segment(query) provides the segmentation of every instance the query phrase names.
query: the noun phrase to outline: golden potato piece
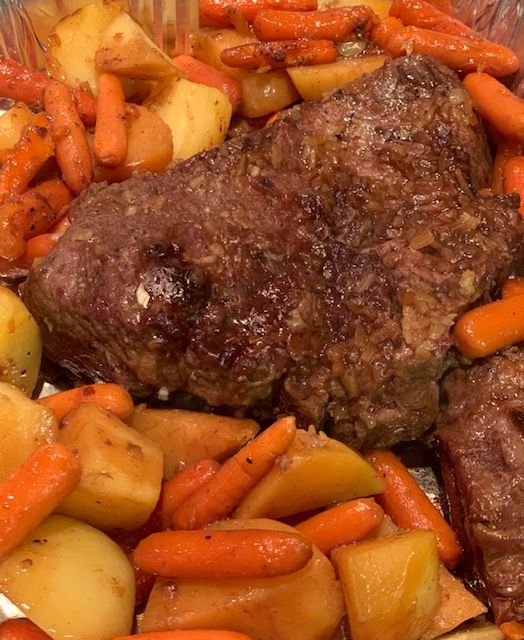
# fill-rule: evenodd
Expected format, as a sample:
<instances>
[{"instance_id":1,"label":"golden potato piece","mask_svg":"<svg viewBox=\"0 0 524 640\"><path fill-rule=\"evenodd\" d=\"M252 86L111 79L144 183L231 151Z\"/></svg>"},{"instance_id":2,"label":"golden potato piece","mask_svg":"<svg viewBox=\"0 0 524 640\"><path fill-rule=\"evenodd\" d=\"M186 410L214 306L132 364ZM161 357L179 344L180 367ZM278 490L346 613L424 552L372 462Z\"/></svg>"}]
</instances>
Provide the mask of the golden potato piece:
<instances>
[{"instance_id":1,"label":"golden potato piece","mask_svg":"<svg viewBox=\"0 0 524 640\"><path fill-rule=\"evenodd\" d=\"M0 116L0 159L5 151L14 147L20 138L23 127L30 123L34 116L33 112L24 103L19 103L9 109Z\"/></svg>"}]
</instances>

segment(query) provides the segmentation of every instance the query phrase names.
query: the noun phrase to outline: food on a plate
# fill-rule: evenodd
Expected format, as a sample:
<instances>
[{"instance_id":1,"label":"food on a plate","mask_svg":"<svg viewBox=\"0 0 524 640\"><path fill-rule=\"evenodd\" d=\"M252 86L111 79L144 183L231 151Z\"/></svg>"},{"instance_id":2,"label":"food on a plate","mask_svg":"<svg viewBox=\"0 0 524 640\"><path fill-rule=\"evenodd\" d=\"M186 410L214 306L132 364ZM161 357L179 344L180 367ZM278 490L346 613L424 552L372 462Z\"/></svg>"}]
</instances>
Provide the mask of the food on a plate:
<instances>
[{"instance_id":1,"label":"food on a plate","mask_svg":"<svg viewBox=\"0 0 524 640\"><path fill-rule=\"evenodd\" d=\"M450 329L457 315L506 278L519 258L521 235L520 218L512 197L493 197L481 190L489 181L489 159L482 129L457 76L435 61L417 55L396 60L321 102L300 104L270 126L206 152L159 175L135 177L124 184L90 189L69 207L72 223L53 252L32 270L24 287L24 299L42 327L47 354L76 376L115 380L136 392L183 389L215 406L249 409L268 415L283 409L297 413L301 424L327 425L337 437L356 444L386 444L417 436L432 425L438 409L438 382L451 346Z\"/></svg>"},{"instance_id":2,"label":"food on a plate","mask_svg":"<svg viewBox=\"0 0 524 640\"><path fill-rule=\"evenodd\" d=\"M524 393L524 362L521 350L512 349L467 369L458 369L447 377L444 385L448 402L441 415L437 435L444 481L451 509L451 519L464 547L469 576L491 606L496 622L524 619L524 498L522 490L524 483L524 441L521 421Z\"/></svg>"},{"instance_id":3,"label":"food on a plate","mask_svg":"<svg viewBox=\"0 0 524 640\"><path fill-rule=\"evenodd\" d=\"M222 62L227 66L247 70L288 68L292 66L332 63L338 58L338 51L334 43L328 40L313 40L298 39L278 41L250 43L233 48L224 50L221 55Z\"/></svg>"},{"instance_id":4,"label":"food on a plate","mask_svg":"<svg viewBox=\"0 0 524 640\"><path fill-rule=\"evenodd\" d=\"M81 387L77 387L48 395L38 400L39 404L47 407L52 410L56 416L60 421L67 414L73 410L78 408L81 404L88 403L97 405L103 409L109 411L120 419L128 418L134 410L133 400L129 393L122 387L118 385L110 383L105 384L89 385Z\"/></svg>"},{"instance_id":5,"label":"food on a plate","mask_svg":"<svg viewBox=\"0 0 524 640\"><path fill-rule=\"evenodd\" d=\"M510 158L507 162L504 168L504 191L507 193L515 193L519 195L521 203L519 210L524 219L524 154Z\"/></svg>"},{"instance_id":6,"label":"food on a plate","mask_svg":"<svg viewBox=\"0 0 524 640\"><path fill-rule=\"evenodd\" d=\"M40 525L6 558L0 562L0 590L35 623L55 640L107 640L116 636L130 633L133 621L135 582L132 568L124 552L104 533L84 523L62 516L52 515Z\"/></svg>"},{"instance_id":7,"label":"food on a plate","mask_svg":"<svg viewBox=\"0 0 524 640\"><path fill-rule=\"evenodd\" d=\"M92 151L97 163L104 167L116 167L122 165L127 157L128 131L125 98L122 85L118 77L110 73L101 73L99 77L99 89L97 99L97 116Z\"/></svg>"},{"instance_id":8,"label":"food on a plate","mask_svg":"<svg viewBox=\"0 0 524 640\"><path fill-rule=\"evenodd\" d=\"M23 127L29 124L34 115L30 108L21 102L12 107L0 116L0 159L4 158L4 152L14 147L21 137Z\"/></svg>"}]
</instances>

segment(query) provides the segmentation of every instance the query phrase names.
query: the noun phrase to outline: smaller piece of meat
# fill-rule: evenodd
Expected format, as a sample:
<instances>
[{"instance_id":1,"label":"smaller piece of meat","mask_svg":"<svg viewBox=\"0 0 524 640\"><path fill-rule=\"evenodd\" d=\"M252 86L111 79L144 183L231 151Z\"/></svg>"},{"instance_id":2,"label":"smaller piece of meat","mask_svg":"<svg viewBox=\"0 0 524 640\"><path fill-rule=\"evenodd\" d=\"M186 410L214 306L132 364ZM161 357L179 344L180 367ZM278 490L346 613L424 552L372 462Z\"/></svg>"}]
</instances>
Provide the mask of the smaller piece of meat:
<instances>
[{"instance_id":1,"label":"smaller piece of meat","mask_svg":"<svg viewBox=\"0 0 524 640\"><path fill-rule=\"evenodd\" d=\"M523 429L524 407L524 352L512 349L468 369L457 370L448 376L444 384L448 397L448 407L442 411L436 435L439 443L443 478L448 498L452 523L459 535L466 551L467 577L490 605L497 623L512 620L524 622L524 433Z\"/></svg>"}]
</instances>

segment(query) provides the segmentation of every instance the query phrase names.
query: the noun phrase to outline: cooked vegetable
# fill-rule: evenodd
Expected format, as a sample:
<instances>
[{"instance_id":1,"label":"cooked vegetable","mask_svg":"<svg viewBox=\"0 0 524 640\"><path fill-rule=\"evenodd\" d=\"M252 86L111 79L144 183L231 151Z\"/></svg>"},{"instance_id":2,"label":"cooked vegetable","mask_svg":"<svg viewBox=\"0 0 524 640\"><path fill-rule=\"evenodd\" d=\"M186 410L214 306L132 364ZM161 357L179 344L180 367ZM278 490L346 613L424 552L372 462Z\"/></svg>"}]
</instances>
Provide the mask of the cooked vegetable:
<instances>
[{"instance_id":1,"label":"cooked vegetable","mask_svg":"<svg viewBox=\"0 0 524 640\"><path fill-rule=\"evenodd\" d=\"M224 64L231 67L249 70L286 68L291 66L328 63L336 60L338 53L333 42L326 40L286 40L280 41L246 44L230 49L224 50L221 55L221 59Z\"/></svg>"},{"instance_id":2,"label":"cooked vegetable","mask_svg":"<svg viewBox=\"0 0 524 640\"><path fill-rule=\"evenodd\" d=\"M374 539L359 544L343 546L334 551L333 558L343 586L352 640L417 640L428 626L438 610L440 601L439 578L439 564L434 533L430 531L412 531L394 536Z\"/></svg>"},{"instance_id":3,"label":"cooked vegetable","mask_svg":"<svg viewBox=\"0 0 524 640\"><path fill-rule=\"evenodd\" d=\"M361 498L333 507L299 523L296 528L319 549L327 555L336 547L342 545L360 541L367 537L370 533L378 527L383 517L383 510L374 500Z\"/></svg>"},{"instance_id":4,"label":"cooked vegetable","mask_svg":"<svg viewBox=\"0 0 524 640\"><path fill-rule=\"evenodd\" d=\"M33 112L23 103L18 103L0 116L0 158L7 151L14 147L18 142L22 134L23 128L30 123L34 116Z\"/></svg>"},{"instance_id":5,"label":"cooked vegetable","mask_svg":"<svg viewBox=\"0 0 524 640\"><path fill-rule=\"evenodd\" d=\"M318 434L312 431L298 430L293 442L283 456L279 457L275 465L247 495L235 511L235 517L240 518L266 517L275 518L284 517L359 497L380 493L384 488L383 482L369 463L364 460L356 451L322 433Z\"/></svg>"},{"instance_id":6,"label":"cooked vegetable","mask_svg":"<svg viewBox=\"0 0 524 640\"><path fill-rule=\"evenodd\" d=\"M202 0L200 3L200 21L203 26L224 27L232 26L231 17L232 11L239 11L247 21L251 22L259 10L270 8L299 11L308 11L317 9L317 0Z\"/></svg>"},{"instance_id":7,"label":"cooked vegetable","mask_svg":"<svg viewBox=\"0 0 524 640\"><path fill-rule=\"evenodd\" d=\"M118 417L124 419L130 416L134 407L132 398L125 388L120 385L113 383L96 383L59 392L38 399L39 403L53 410L59 421L68 413L79 406L84 403L94 403Z\"/></svg>"},{"instance_id":8,"label":"cooked vegetable","mask_svg":"<svg viewBox=\"0 0 524 640\"><path fill-rule=\"evenodd\" d=\"M74 517L105 530L119 529L130 530L138 528L147 521L154 509L160 495L162 474L162 453L154 442L128 427L115 416L94 404L83 404L63 418L57 439L76 455L82 465L82 475L78 487L59 506L60 513Z\"/></svg>"},{"instance_id":9,"label":"cooked vegetable","mask_svg":"<svg viewBox=\"0 0 524 640\"><path fill-rule=\"evenodd\" d=\"M134 558L138 566L145 571L166 577L224 579L240 579L247 578L256 579L276 577L290 574L300 570L312 559L312 544L299 534L294 532L257 529L248 529L214 530L210 529L187 531L170 531L154 533L142 540L134 551Z\"/></svg>"},{"instance_id":10,"label":"cooked vegetable","mask_svg":"<svg viewBox=\"0 0 524 640\"><path fill-rule=\"evenodd\" d=\"M492 176L492 183L491 188L494 194L499 194L504 193L504 171L507 161L514 156L524 155L524 150L523 146L517 143L503 140L497 147L496 153L493 165Z\"/></svg>"},{"instance_id":11,"label":"cooked vegetable","mask_svg":"<svg viewBox=\"0 0 524 640\"><path fill-rule=\"evenodd\" d=\"M385 483L385 491L375 498L398 526L405 529L428 529L434 531L437 541L438 552L441 559L448 568L452 568L459 562L462 552L455 533L448 524L436 507L434 506L404 465L392 452L385 449L374 449L366 453L365 457L373 466Z\"/></svg>"},{"instance_id":12,"label":"cooked vegetable","mask_svg":"<svg viewBox=\"0 0 524 640\"><path fill-rule=\"evenodd\" d=\"M449 13L442 11L432 4L423 0L393 0L389 14L397 18L405 25L409 25L419 27L453 35L464 35L472 33L472 29L453 17Z\"/></svg>"},{"instance_id":13,"label":"cooked vegetable","mask_svg":"<svg viewBox=\"0 0 524 640\"><path fill-rule=\"evenodd\" d=\"M290 11L275 9L262 9L256 15L253 22L253 30L260 41L292 40L301 38L314 39L323 39L338 42L344 42L356 30L367 31L376 20L374 12L368 7L363 6L337 8L320 11Z\"/></svg>"},{"instance_id":14,"label":"cooked vegetable","mask_svg":"<svg viewBox=\"0 0 524 640\"><path fill-rule=\"evenodd\" d=\"M18 548L0 563L0 590L36 624L55 640L107 640L116 636L130 633L134 609L134 575L130 564L122 550L105 534L83 523L61 516L50 516L45 522L35 529Z\"/></svg>"},{"instance_id":15,"label":"cooked vegetable","mask_svg":"<svg viewBox=\"0 0 524 640\"><path fill-rule=\"evenodd\" d=\"M93 146L93 154L99 164L109 167L116 167L122 164L127 156L127 119L124 92L120 81L117 76L110 73L101 73L99 80L99 88L97 100L97 116Z\"/></svg>"},{"instance_id":16,"label":"cooked vegetable","mask_svg":"<svg viewBox=\"0 0 524 640\"><path fill-rule=\"evenodd\" d=\"M26 243L24 257L27 264L31 264L34 259L41 258L45 256L56 246L58 239L56 235L52 233L44 233L29 239Z\"/></svg>"},{"instance_id":17,"label":"cooked vegetable","mask_svg":"<svg viewBox=\"0 0 524 640\"><path fill-rule=\"evenodd\" d=\"M520 198L520 206L519 211L524 219L524 155L520 156L514 156L507 161L504 167L503 179L504 181L504 193L517 193Z\"/></svg>"},{"instance_id":18,"label":"cooked vegetable","mask_svg":"<svg viewBox=\"0 0 524 640\"><path fill-rule=\"evenodd\" d=\"M321 0L319 3L319 9L329 9L343 7L352 7L364 5L372 9L378 18L382 19L387 17L393 0Z\"/></svg>"},{"instance_id":19,"label":"cooked vegetable","mask_svg":"<svg viewBox=\"0 0 524 640\"><path fill-rule=\"evenodd\" d=\"M524 278L511 278L505 281L502 287L501 294L501 298L507 298L512 297L516 295L524 295Z\"/></svg>"},{"instance_id":20,"label":"cooked vegetable","mask_svg":"<svg viewBox=\"0 0 524 640\"><path fill-rule=\"evenodd\" d=\"M136 634L130 636L115 638L112 640L133 640L136 638L139 640L251 640L248 636L233 631L204 629L185 630L165 631Z\"/></svg>"},{"instance_id":21,"label":"cooked vegetable","mask_svg":"<svg viewBox=\"0 0 524 640\"><path fill-rule=\"evenodd\" d=\"M500 625L500 629L508 640L524 640L524 624L514 621L509 621L511 622L506 622Z\"/></svg>"},{"instance_id":22,"label":"cooked vegetable","mask_svg":"<svg viewBox=\"0 0 524 640\"><path fill-rule=\"evenodd\" d=\"M39 329L35 321L21 300L11 291L5 287L0 286L0 383L11 383L19 387L30 397L35 387L39 371L42 348L42 343ZM8 389L2 385L3 392L10 396Z\"/></svg>"},{"instance_id":23,"label":"cooked vegetable","mask_svg":"<svg viewBox=\"0 0 524 640\"><path fill-rule=\"evenodd\" d=\"M265 476L274 464L276 459L286 451L295 436L296 426L294 417L284 417L274 423L224 463L211 480L191 495L173 515L173 524L182 529L197 529L226 516L237 506L253 486Z\"/></svg>"},{"instance_id":24,"label":"cooked vegetable","mask_svg":"<svg viewBox=\"0 0 524 640\"><path fill-rule=\"evenodd\" d=\"M164 473L167 480L186 465L207 458L211 458L222 461L234 454L258 433L259 427L254 420L230 417L176 409L167 410L157 409L149 409L144 406L138 406L127 421L129 425L155 442L164 452Z\"/></svg>"},{"instance_id":25,"label":"cooked vegetable","mask_svg":"<svg viewBox=\"0 0 524 640\"><path fill-rule=\"evenodd\" d=\"M27 535L47 517L79 483L81 468L75 456L59 442L43 445L31 454L0 486L0 561L10 553L24 540Z\"/></svg>"},{"instance_id":26,"label":"cooked vegetable","mask_svg":"<svg viewBox=\"0 0 524 640\"><path fill-rule=\"evenodd\" d=\"M52 640L52 638L40 629L28 619L20 618L18 619L14 619L6 620L0 624L0 640Z\"/></svg>"}]
</instances>

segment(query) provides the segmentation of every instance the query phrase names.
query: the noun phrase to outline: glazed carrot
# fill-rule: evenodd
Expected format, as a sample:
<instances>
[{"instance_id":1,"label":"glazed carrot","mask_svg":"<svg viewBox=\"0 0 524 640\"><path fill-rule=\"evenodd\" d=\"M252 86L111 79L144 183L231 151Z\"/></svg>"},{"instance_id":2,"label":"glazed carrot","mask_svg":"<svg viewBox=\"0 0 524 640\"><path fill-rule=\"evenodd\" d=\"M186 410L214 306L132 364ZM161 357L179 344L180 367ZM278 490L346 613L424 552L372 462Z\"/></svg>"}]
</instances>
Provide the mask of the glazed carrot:
<instances>
[{"instance_id":1,"label":"glazed carrot","mask_svg":"<svg viewBox=\"0 0 524 640\"><path fill-rule=\"evenodd\" d=\"M390 40L395 33L402 33L404 26L402 22L393 16L388 16L376 24L371 31L371 39L379 45L384 51L388 51L388 45Z\"/></svg>"},{"instance_id":2,"label":"glazed carrot","mask_svg":"<svg viewBox=\"0 0 524 640\"><path fill-rule=\"evenodd\" d=\"M233 112L236 112L239 108L242 96L242 91L240 82L235 78L230 77L212 66L198 60L192 56L186 55L179 55L173 58L173 62L179 69L185 73L188 80L216 88L224 93L231 103Z\"/></svg>"},{"instance_id":3,"label":"glazed carrot","mask_svg":"<svg viewBox=\"0 0 524 640\"><path fill-rule=\"evenodd\" d=\"M486 73L470 73L464 80L464 86L477 106L483 117L493 125L505 138L524 144L524 101L519 98L500 82Z\"/></svg>"},{"instance_id":4,"label":"glazed carrot","mask_svg":"<svg viewBox=\"0 0 524 640\"><path fill-rule=\"evenodd\" d=\"M46 110L52 117L52 131L56 150L55 154L57 162L61 170L64 181L74 194L78 194L90 184L93 174L92 164L84 126L77 112L69 89L63 84L56 82L52 82L44 88L44 102Z\"/></svg>"},{"instance_id":5,"label":"glazed carrot","mask_svg":"<svg viewBox=\"0 0 524 640\"><path fill-rule=\"evenodd\" d=\"M501 624L500 629L504 635L507 640L524 640L524 624L514 621L509 621Z\"/></svg>"},{"instance_id":6,"label":"glazed carrot","mask_svg":"<svg viewBox=\"0 0 524 640\"><path fill-rule=\"evenodd\" d=\"M385 482L385 491L376 497L377 501L398 527L406 529L432 529L436 534L439 557L448 568L453 568L461 558L462 551L454 532L439 511L431 502L403 464L392 452L384 449L374 449L366 453L365 457L372 465Z\"/></svg>"},{"instance_id":7,"label":"glazed carrot","mask_svg":"<svg viewBox=\"0 0 524 640\"><path fill-rule=\"evenodd\" d=\"M257 579L287 575L303 568L311 559L313 551L311 543L298 533L285 531L253 529L215 530L209 529L185 531L167 531L152 534L139 543L133 554L136 564L145 571L165 577L222 579L245 578Z\"/></svg>"},{"instance_id":8,"label":"glazed carrot","mask_svg":"<svg viewBox=\"0 0 524 640\"><path fill-rule=\"evenodd\" d=\"M449 15L454 15L454 10L453 5L451 0L428 0L429 4L435 7L439 10Z\"/></svg>"},{"instance_id":9,"label":"glazed carrot","mask_svg":"<svg viewBox=\"0 0 524 640\"><path fill-rule=\"evenodd\" d=\"M524 295L524 278L508 278L504 283L502 287L501 294L501 298L508 298L512 297L516 295Z\"/></svg>"},{"instance_id":10,"label":"glazed carrot","mask_svg":"<svg viewBox=\"0 0 524 640\"><path fill-rule=\"evenodd\" d=\"M206 630L193 629L189 630L162 631L141 633L128 636L120 636L112 640L252 640L249 636L239 632L224 630Z\"/></svg>"},{"instance_id":11,"label":"glazed carrot","mask_svg":"<svg viewBox=\"0 0 524 640\"><path fill-rule=\"evenodd\" d=\"M337 50L333 42L326 40L289 40L258 43L251 43L223 50L221 54L221 61L231 67L252 70L263 68L277 69L295 66L330 63L335 61L337 57Z\"/></svg>"},{"instance_id":12,"label":"glazed carrot","mask_svg":"<svg viewBox=\"0 0 524 640\"><path fill-rule=\"evenodd\" d=\"M33 119L23 130L19 141L12 150L7 153L0 169L0 205L9 198L22 193L27 189L30 182L45 163L54 153L54 147L50 132L50 124L48 116L44 113L39 113Z\"/></svg>"},{"instance_id":13,"label":"glazed carrot","mask_svg":"<svg viewBox=\"0 0 524 640\"><path fill-rule=\"evenodd\" d=\"M523 219L524 219L524 156L515 156L507 161L504 167L503 178L505 193L517 193L520 197L520 206L519 210Z\"/></svg>"},{"instance_id":14,"label":"glazed carrot","mask_svg":"<svg viewBox=\"0 0 524 640\"><path fill-rule=\"evenodd\" d=\"M78 88L72 88L72 95L75 107L82 121L86 127L91 127L95 125L96 121L96 102L93 96L86 91Z\"/></svg>"},{"instance_id":15,"label":"glazed carrot","mask_svg":"<svg viewBox=\"0 0 524 640\"><path fill-rule=\"evenodd\" d=\"M23 256L25 249L25 240L34 236L48 231L60 217L60 212L72 199L70 192L61 180L56 179L44 182L21 195L10 199L0 206L0 256L7 259L13 259Z\"/></svg>"},{"instance_id":16,"label":"glazed carrot","mask_svg":"<svg viewBox=\"0 0 524 640\"><path fill-rule=\"evenodd\" d=\"M94 136L93 153L99 164L109 167L116 167L123 163L127 154L127 121L124 94L120 79L112 73L102 73L99 77L99 89L97 101L97 117Z\"/></svg>"},{"instance_id":17,"label":"glazed carrot","mask_svg":"<svg viewBox=\"0 0 524 640\"><path fill-rule=\"evenodd\" d=\"M381 33L380 24L378 30L372 30L372 38L394 57L398 57L410 52L418 53L433 56L451 68L460 71L475 71L480 69L492 75L499 76L509 75L517 70L519 66L518 58L512 50L502 45L491 42L479 36L460 36L437 32L412 26L405 27L393 30L389 35L384 46L380 40ZM386 20L396 20L394 17Z\"/></svg>"},{"instance_id":18,"label":"glazed carrot","mask_svg":"<svg viewBox=\"0 0 524 640\"><path fill-rule=\"evenodd\" d=\"M240 11L248 22L252 22L255 16L259 10L272 8L293 11L309 11L317 9L317 0L200 0L200 20L201 26L225 27L232 26L230 15L232 11Z\"/></svg>"},{"instance_id":19,"label":"glazed carrot","mask_svg":"<svg viewBox=\"0 0 524 640\"><path fill-rule=\"evenodd\" d=\"M490 355L503 348L524 340L524 296L513 296L477 307L461 315L453 328L453 338L458 349L469 358L478 358Z\"/></svg>"},{"instance_id":20,"label":"glazed carrot","mask_svg":"<svg viewBox=\"0 0 524 640\"><path fill-rule=\"evenodd\" d=\"M76 408L83 403L94 403L121 418L125 418L129 416L134 409L133 401L129 393L120 385L113 383L98 383L90 385L83 386L55 393L38 399L39 403L53 410L58 419L61 420L67 413Z\"/></svg>"},{"instance_id":21,"label":"glazed carrot","mask_svg":"<svg viewBox=\"0 0 524 640\"><path fill-rule=\"evenodd\" d=\"M377 21L376 16L370 7L364 6L356 6L354 7L344 7L319 11L290 11L271 9L260 10L256 15L253 22L253 28L256 36L263 41L293 40L301 38L330 40L337 42L345 41L355 31L368 31L371 25Z\"/></svg>"},{"instance_id":22,"label":"glazed carrot","mask_svg":"<svg viewBox=\"0 0 524 640\"><path fill-rule=\"evenodd\" d=\"M221 466L220 463L213 459L203 459L187 466L187 467L178 473L165 483L162 489L161 501L162 521L165 528L170 527L173 515L186 499L213 477Z\"/></svg>"},{"instance_id":23,"label":"glazed carrot","mask_svg":"<svg viewBox=\"0 0 524 640\"><path fill-rule=\"evenodd\" d=\"M389 15L397 18L405 25L409 25L423 28L454 35L463 35L472 33L471 28L444 12L425 0L393 0L389 13Z\"/></svg>"},{"instance_id":24,"label":"glazed carrot","mask_svg":"<svg viewBox=\"0 0 524 640\"><path fill-rule=\"evenodd\" d=\"M493 165L491 190L496 194L500 194L504 193L504 171L506 164L510 158L520 155L524 155L524 147L518 143L504 140L498 145L495 156Z\"/></svg>"},{"instance_id":25,"label":"glazed carrot","mask_svg":"<svg viewBox=\"0 0 524 640\"><path fill-rule=\"evenodd\" d=\"M19 618L17 619L6 620L0 624L0 640L52 640L50 636L43 631L36 625L28 619Z\"/></svg>"},{"instance_id":26,"label":"glazed carrot","mask_svg":"<svg viewBox=\"0 0 524 640\"><path fill-rule=\"evenodd\" d=\"M80 480L81 467L76 457L60 443L51 443L41 447L28 457L0 486L0 560L7 555L20 544L25 537L49 515L76 486Z\"/></svg>"},{"instance_id":27,"label":"glazed carrot","mask_svg":"<svg viewBox=\"0 0 524 640\"><path fill-rule=\"evenodd\" d=\"M42 258L49 254L56 245L58 241L57 235L50 233L44 233L29 239L26 243L24 255L24 259L29 265L37 258Z\"/></svg>"},{"instance_id":28,"label":"glazed carrot","mask_svg":"<svg viewBox=\"0 0 524 640\"><path fill-rule=\"evenodd\" d=\"M342 504L319 513L295 526L301 534L308 539L325 554L329 554L331 550L340 545L357 542L363 539L373 531L381 522L384 514L382 508L372 499L361 498Z\"/></svg>"},{"instance_id":29,"label":"glazed carrot","mask_svg":"<svg viewBox=\"0 0 524 640\"><path fill-rule=\"evenodd\" d=\"M223 464L211 480L195 491L173 515L173 524L178 529L197 529L226 516L236 507L247 493L272 467L276 458L284 453L292 441L296 432L295 417L289 416L278 420L243 447Z\"/></svg>"}]
</instances>

